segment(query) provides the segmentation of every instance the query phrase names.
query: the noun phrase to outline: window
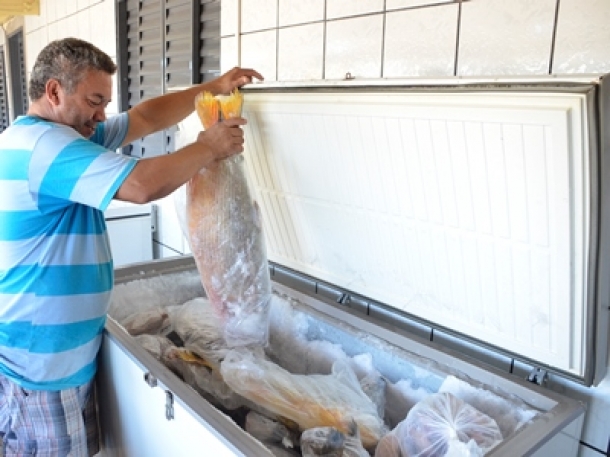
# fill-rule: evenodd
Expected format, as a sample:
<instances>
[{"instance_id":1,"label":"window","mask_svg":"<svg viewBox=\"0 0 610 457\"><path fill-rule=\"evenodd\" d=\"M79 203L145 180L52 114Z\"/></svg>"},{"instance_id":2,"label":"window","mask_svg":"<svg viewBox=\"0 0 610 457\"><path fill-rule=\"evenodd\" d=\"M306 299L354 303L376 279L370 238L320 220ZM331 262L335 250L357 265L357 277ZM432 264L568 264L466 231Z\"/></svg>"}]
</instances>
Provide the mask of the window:
<instances>
[{"instance_id":1,"label":"window","mask_svg":"<svg viewBox=\"0 0 610 457\"><path fill-rule=\"evenodd\" d=\"M8 100L6 72L5 67L5 55L4 46L0 46L0 133L6 129L10 124L9 112L8 105Z\"/></svg>"},{"instance_id":2,"label":"window","mask_svg":"<svg viewBox=\"0 0 610 457\"><path fill-rule=\"evenodd\" d=\"M27 85L25 77L26 73L25 68L23 31L21 29L8 37L8 47L10 66L10 79L12 98L13 113L14 117L25 114L29 106L27 92Z\"/></svg>"}]
</instances>

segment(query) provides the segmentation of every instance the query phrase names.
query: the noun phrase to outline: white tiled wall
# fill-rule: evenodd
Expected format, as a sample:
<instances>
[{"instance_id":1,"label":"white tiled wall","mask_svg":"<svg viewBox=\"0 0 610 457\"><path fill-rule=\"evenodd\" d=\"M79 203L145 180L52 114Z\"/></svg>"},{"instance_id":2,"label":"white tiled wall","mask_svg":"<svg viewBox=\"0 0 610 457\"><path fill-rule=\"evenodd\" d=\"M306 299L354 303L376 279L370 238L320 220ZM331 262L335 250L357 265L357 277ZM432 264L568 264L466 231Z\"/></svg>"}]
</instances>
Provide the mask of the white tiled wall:
<instances>
[{"instance_id":1,"label":"white tiled wall","mask_svg":"<svg viewBox=\"0 0 610 457\"><path fill-rule=\"evenodd\" d=\"M472 0L466 1L428 0L313 0L222 0L222 67L224 71L235 65L252 66L263 71L267 81L303 79L343 79L347 73L356 78L384 78L469 76L536 76L552 74L603 73L610 71L610 3L606 0ZM254 38L249 35L260 31L277 36L275 42L267 36L254 53L250 52ZM310 24L310 29L298 28Z\"/></svg>"},{"instance_id":2,"label":"white tiled wall","mask_svg":"<svg viewBox=\"0 0 610 457\"><path fill-rule=\"evenodd\" d=\"M600 73L610 72L610 0L470 0L465 2L445 0L221 0L222 70L238 65L256 68L270 81L341 79L348 73L354 78L430 78L460 76L503 76ZM4 28L24 26L26 41L26 64L29 71L39 50L52 39L68 36L76 36L93 42L113 57L117 56L114 12L115 0L41 0L41 15L13 21ZM569 393L589 403L581 457L600 457L607 450L610 431L610 390L604 385ZM180 235L172 199L159 202L162 209L158 237L170 248L161 250L162 256L189 251ZM112 104L107 113L116 112L116 104Z\"/></svg>"},{"instance_id":3,"label":"white tiled wall","mask_svg":"<svg viewBox=\"0 0 610 457\"><path fill-rule=\"evenodd\" d=\"M67 37L75 37L90 41L108 54L116 61L116 38L114 14L114 0L41 0L40 5L40 16L24 16L24 29L26 45L25 54L26 73L29 76L38 52L49 42L55 39ZM116 81L114 87L113 101L108 105L107 114L117 113L117 106Z\"/></svg>"}]
</instances>

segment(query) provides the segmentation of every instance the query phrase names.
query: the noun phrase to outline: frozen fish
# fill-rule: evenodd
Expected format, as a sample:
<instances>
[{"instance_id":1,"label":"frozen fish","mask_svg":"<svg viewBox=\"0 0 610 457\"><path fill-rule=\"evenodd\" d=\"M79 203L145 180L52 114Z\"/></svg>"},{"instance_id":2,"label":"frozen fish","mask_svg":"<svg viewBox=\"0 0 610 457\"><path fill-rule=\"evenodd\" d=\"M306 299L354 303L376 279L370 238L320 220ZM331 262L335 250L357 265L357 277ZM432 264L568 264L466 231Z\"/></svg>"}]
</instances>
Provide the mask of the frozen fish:
<instances>
[{"instance_id":1,"label":"frozen fish","mask_svg":"<svg viewBox=\"0 0 610 457\"><path fill-rule=\"evenodd\" d=\"M250 193L244 169L244 159L242 155L236 155L203 169L189 181L187 188L187 219L189 243L208 298L223 320L224 337L228 346L233 347L253 344L266 345L268 341L268 316L271 288L266 251L259 208ZM241 115L242 96L237 90L229 97L219 100L205 92L196 98L196 110L204 127L208 128L218 120L219 103L224 117L235 117Z\"/></svg>"}]
</instances>

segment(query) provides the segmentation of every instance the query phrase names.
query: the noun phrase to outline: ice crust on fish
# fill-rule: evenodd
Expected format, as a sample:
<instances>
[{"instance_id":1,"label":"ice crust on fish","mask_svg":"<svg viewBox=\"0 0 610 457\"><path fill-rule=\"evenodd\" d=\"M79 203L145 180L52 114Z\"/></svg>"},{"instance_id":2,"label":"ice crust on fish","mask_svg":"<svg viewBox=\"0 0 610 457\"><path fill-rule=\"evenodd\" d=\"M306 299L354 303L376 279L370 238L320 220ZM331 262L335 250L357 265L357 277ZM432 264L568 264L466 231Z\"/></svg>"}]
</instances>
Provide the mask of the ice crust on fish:
<instances>
[{"instance_id":1,"label":"ice crust on fish","mask_svg":"<svg viewBox=\"0 0 610 457\"><path fill-rule=\"evenodd\" d=\"M253 345L268 345L268 326L269 304L271 297L271 285L260 211L250 192L244 167L244 157L240 154L218 162L211 166L203 169L190 180L187 186L186 213L189 243L207 296L222 319L225 339L229 347ZM241 95L236 91L229 97L224 97L222 103L207 93L202 93L196 100L197 112L204 127L209 128L214 122L214 116L218 116L219 104L225 117L239 116L241 112Z\"/></svg>"}]
</instances>

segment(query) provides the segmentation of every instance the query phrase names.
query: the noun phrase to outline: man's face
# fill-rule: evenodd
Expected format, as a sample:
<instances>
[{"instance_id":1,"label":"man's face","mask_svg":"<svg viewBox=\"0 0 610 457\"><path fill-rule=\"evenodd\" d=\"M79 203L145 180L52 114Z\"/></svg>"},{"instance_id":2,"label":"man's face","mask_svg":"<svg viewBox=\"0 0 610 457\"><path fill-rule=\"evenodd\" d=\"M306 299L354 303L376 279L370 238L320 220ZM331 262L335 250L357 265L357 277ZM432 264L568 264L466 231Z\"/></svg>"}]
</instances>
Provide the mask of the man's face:
<instances>
[{"instance_id":1,"label":"man's face","mask_svg":"<svg viewBox=\"0 0 610 457\"><path fill-rule=\"evenodd\" d=\"M95 131L97 123L106 120L105 110L111 98L112 90L112 76L102 71L90 70L85 77L78 85L73 93L69 94L62 90L62 95L60 99L60 103L57 108L57 114L61 123L69 125L86 138L90 138Z\"/></svg>"}]
</instances>

